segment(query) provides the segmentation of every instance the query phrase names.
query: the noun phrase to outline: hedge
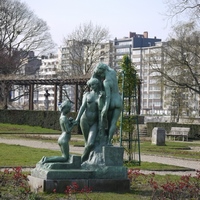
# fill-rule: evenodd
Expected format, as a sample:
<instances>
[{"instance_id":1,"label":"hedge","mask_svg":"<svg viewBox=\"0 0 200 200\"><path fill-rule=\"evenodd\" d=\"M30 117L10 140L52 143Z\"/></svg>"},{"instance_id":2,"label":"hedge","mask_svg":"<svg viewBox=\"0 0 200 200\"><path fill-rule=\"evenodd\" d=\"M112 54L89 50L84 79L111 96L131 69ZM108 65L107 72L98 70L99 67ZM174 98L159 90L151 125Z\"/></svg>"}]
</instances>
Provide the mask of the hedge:
<instances>
[{"instance_id":1,"label":"hedge","mask_svg":"<svg viewBox=\"0 0 200 200\"><path fill-rule=\"evenodd\" d=\"M0 110L0 123L7 123L24 125L37 126L39 126L44 128L48 128L56 130L60 130L60 126L59 122L60 112L58 111L39 111L19 110ZM76 112L72 112L70 113L69 113L68 117L71 117L75 119L77 114Z\"/></svg>"}]
</instances>

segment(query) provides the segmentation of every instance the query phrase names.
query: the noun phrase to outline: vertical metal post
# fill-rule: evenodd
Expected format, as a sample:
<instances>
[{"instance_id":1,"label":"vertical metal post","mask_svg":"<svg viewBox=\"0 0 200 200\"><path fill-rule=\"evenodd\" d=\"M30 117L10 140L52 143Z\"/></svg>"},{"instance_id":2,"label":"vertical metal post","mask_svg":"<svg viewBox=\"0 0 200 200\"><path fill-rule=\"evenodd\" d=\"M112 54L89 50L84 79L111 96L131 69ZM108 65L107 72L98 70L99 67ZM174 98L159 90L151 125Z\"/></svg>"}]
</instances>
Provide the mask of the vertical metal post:
<instances>
[{"instance_id":1,"label":"vertical metal post","mask_svg":"<svg viewBox=\"0 0 200 200\"><path fill-rule=\"evenodd\" d=\"M75 112L79 111L78 110L78 84L76 82L75 87Z\"/></svg>"},{"instance_id":2,"label":"vertical metal post","mask_svg":"<svg viewBox=\"0 0 200 200\"><path fill-rule=\"evenodd\" d=\"M62 85L59 85L59 103L63 102L62 101Z\"/></svg>"},{"instance_id":3,"label":"vertical metal post","mask_svg":"<svg viewBox=\"0 0 200 200\"><path fill-rule=\"evenodd\" d=\"M124 73L122 70L122 100L123 104L122 105L122 109L120 123L121 123L120 130L120 146L122 146L122 140L123 126L123 113L124 107L123 109L124 105Z\"/></svg>"},{"instance_id":4,"label":"vertical metal post","mask_svg":"<svg viewBox=\"0 0 200 200\"><path fill-rule=\"evenodd\" d=\"M34 94L34 84L30 84L29 87L29 110L34 110L33 100Z\"/></svg>"},{"instance_id":5,"label":"vertical metal post","mask_svg":"<svg viewBox=\"0 0 200 200\"><path fill-rule=\"evenodd\" d=\"M55 83L54 88L54 111L58 110L57 109L57 85Z\"/></svg>"}]
</instances>

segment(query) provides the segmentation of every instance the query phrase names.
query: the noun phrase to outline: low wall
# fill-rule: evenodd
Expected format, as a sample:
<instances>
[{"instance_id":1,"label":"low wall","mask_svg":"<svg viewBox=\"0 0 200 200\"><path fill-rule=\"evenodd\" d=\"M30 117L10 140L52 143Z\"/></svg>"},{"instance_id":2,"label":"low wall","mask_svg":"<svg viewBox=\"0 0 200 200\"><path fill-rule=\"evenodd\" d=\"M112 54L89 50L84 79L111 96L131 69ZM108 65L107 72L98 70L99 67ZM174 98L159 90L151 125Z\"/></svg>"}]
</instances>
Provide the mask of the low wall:
<instances>
[{"instance_id":1,"label":"low wall","mask_svg":"<svg viewBox=\"0 0 200 200\"><path fill-rule=\"evenodd\" d=\"M189 139L193 139L200 140L200 125L198 124L191 124L173 123L157 122L148 122L147 124L146 122L147 128L147 135L150 136L152 135L152 131L154 127L161 127L165 129L168 134L171 129L171 127L186 127L190 128L190 129L188 137Z\"/></svg>"},{"instance_id":2,"label":"low wall","mask_svg":"<svg viewBox=\"0 0 200 200\"><path fill-rule=\"evenodd\" d=\"M40 126L44 128L48 128L56 130L60 130L60 126L59 122L60 112L58 111L39 111L19 110L0 110L0 123L8 123L15 124L36 126ZM69 117L73 117L75 120L77 113L73 112L68 114Z\"/></svg>"}]
</instances>

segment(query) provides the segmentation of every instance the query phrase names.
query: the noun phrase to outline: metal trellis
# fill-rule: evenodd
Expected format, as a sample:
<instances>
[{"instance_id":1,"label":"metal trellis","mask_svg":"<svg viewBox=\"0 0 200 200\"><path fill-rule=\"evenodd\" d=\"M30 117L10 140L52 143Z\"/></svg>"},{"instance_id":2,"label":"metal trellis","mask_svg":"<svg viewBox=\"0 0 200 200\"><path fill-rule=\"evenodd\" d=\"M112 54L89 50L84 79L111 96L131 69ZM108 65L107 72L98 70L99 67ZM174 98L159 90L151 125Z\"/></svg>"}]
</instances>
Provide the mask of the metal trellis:
<instances>
[{"instance_id":1,"label":"metal trellis","mask_svg":"<svg viewBox=\"0 0 200 200\"><path fill-rule=\"evenodd\" d=\"M141 165L140 146L139 128L138 115L138 84L131 83L131 90L133 91L130 96L126 96L124 88L125 86L125 79L126 75L125 72L122 72L122 93L123 107L122 109L120 121L121 121L120 126L120 146L123 146L125 149L125 160L132 163L136 165ZM134 73L134 77L135 83L137 82L136 77L136 73Z\"/></svg>"}]
</instances>

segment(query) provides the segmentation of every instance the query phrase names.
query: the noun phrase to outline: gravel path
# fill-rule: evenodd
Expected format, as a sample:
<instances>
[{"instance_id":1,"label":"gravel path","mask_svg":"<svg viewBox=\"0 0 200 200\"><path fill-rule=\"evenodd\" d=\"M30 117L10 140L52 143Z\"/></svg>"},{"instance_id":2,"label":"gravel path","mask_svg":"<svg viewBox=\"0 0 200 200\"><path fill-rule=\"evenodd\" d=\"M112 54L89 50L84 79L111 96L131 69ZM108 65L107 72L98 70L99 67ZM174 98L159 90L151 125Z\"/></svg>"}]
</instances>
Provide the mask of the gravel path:
<instances>
[{"instance_id":1,"label":"gravel path","mask_svg":"<svg viewBox=\"0 0 200 200\"><path fill-rule=\"evenodd\" d=\"M191 160L183 159L179 159L170 157L166 157L149 155L143 155L142 153L141 157L141 161L154 162L159 163L172 165L179 166L192 169L191 171L185 170L187 171L158 171L142 171L145 173L149 173L154 172L157 174L171 174L184 175L189 174L194 175L196 174L195 170L200 170L200 161ZM19 139L9 139L0 137L0 143L11 144L19 145L37 148L42 148L56 150L60 150L58 144L49 142L45 142L41 140L37 140ZM82 154L84 147L78 147L70 146L70 151L71 153L75 153Z\"/></svg>"}]
</instances>

